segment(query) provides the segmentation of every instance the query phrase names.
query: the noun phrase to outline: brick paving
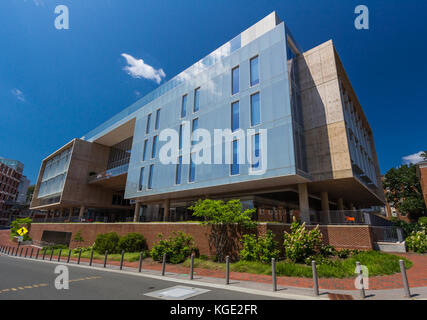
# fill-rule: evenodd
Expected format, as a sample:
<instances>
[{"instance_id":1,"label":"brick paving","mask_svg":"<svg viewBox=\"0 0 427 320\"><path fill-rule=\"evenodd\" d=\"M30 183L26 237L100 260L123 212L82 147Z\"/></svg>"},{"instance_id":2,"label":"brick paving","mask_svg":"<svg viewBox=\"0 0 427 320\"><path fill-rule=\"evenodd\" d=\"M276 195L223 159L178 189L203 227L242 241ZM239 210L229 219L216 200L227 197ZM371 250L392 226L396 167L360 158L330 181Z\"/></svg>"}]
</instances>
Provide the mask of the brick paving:
<instances>
[{"instance_id":1,"label":"brick paving","mask_svg":"<svg viewBox=\"0 0 427 320\"><path fill-rule=\"evenodd\" d=\"M393 253L406 258L413 262L413 265L407 272L410 288L421 287L427 287L427 254L422 255L410 253ZM377 290L398 289L403 287L401 275L402 274L398 273L393 275L369 277L369 290ZM320 289L333 290L357 290L354 286L354 278L336 279L338 278L320 278L319 283ZM312 279L307 278L289 277L281 276L277 278L277 284L281 286L304 288L313 288ZM260 282L263 283L271 283L271 276L236 272L230 272L230 279L234 280ZM199 268L195 268L194 272L198 276L202 276L226 279L224 271L211 270ZM179 274L188 274L190 269L177 265L167 265L166 271ZM9 237L9 232L0 232L0 245L4 245L17 247L16 243L10 242ZM151 261L144 260L143 265L143 269L161 271L161 264ZM124 267L138 268L138 262L125 262ZM108 265L120 266L120 261L108 261ZM93 263L99 264L103 264L103 260L95 260L94 258ZM89 262L89 259L81 258L81 262ZM25 248L32 246L23 246L23 256L25 253ZM46 254L46 259L50 258L50 254ZM52 259L57 262L57 256ZM61 261L65 261L66 257L63 257ZM76 261L76 258L71 258L72 261Z\"/></svg>"}]
</instances>

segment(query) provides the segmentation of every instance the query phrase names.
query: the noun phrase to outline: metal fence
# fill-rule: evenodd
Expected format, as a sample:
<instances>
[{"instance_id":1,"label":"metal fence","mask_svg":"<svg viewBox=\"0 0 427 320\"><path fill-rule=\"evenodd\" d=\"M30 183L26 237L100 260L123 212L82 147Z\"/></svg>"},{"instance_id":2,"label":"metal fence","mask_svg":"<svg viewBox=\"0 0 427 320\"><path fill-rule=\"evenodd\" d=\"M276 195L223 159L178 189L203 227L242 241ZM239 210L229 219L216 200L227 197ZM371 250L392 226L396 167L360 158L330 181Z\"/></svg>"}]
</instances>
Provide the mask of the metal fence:
<instances>
[{"instance_id":1,"label":"metal fence","mask_svg":"<svg viewBox=\"0 0 427 320\"><path fill-rule=\"evenodd\" d=\"M87 223L91 223L98 222L102 223L125 222L133 222L133 217L115 217L114 219L110 217L106 216L100 216L96 217L90 216L85 216L81 217L77 216L73 216L71 217L65 217L41 218L37 218L33 219L33 223Z\"/></svg>"},{"instance_id":2,"label":"metal fence","mask_svg":"<svg viewBox=\"0 0 427 320\"><path fill-rule=\"evenodd\" d=\"M347 210L332 210L328 211L310 211L310 224L329 225L359 225L386 226L392 226L392 223L386 219L375 214L363 211Z\"/></svg>"},{"instance_id":3,"label":"metal fence","mask_svg":"<svg viewBox=\"0 0 427 320\"><path fill-rule=\"evenodd\" d=\"M399 236L399 229L395 227L389 226L371 226L373 239L374 242L400 242L403 240L401 236L400 234Z\"/></svg>"}]
</instances>

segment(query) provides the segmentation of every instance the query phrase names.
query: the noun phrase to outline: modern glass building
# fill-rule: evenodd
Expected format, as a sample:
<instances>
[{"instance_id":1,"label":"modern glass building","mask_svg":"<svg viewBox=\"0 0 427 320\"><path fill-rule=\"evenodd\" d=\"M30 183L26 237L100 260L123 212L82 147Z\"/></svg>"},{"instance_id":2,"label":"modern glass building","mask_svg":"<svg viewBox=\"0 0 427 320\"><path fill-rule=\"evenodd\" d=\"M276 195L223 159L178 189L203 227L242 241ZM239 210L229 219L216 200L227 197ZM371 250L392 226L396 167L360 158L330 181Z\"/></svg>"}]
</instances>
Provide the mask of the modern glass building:
<instances>
[{"instance_id":1,"label":"modern glass building","mask_svg":"<svg viewBox=\"0 0 427 320\"><path fill-rule=\"evenodd\" d=\"M384 201L372 131L332 42L328 41L306 52L302 51L284 22L274 12L81 138L73 140L43 160L31 207L71 220L75 217L105 221L174 221L191 219L191 213L186 209L199 198L225 199L240 198L245 207L256 207L258 220L289 222L295 217L308 221L320 221L331 212L382 204Z\"/></svg>"}]
</instances>

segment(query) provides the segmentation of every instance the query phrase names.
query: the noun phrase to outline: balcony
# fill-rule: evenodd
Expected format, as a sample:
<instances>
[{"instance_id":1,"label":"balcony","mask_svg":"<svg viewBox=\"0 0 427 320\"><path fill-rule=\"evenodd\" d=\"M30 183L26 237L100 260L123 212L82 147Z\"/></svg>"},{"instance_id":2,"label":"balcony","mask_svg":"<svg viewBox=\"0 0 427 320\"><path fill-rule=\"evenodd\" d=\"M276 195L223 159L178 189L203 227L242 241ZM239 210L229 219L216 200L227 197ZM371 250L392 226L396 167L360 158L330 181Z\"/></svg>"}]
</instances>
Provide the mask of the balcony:
<instances>
[{"instance_id":1,"label":"balcony","mask_svg":"<svg viewBox=\"0 0 427 320\"><path fill-rule=\"evenodd\" d=\"M108 188L120 190L124 188L126 184L127 174L129 166L129 162L120 166L89 176L88 180L88 184L92 184L101 185Z\"/></svg>"}]
</instances>

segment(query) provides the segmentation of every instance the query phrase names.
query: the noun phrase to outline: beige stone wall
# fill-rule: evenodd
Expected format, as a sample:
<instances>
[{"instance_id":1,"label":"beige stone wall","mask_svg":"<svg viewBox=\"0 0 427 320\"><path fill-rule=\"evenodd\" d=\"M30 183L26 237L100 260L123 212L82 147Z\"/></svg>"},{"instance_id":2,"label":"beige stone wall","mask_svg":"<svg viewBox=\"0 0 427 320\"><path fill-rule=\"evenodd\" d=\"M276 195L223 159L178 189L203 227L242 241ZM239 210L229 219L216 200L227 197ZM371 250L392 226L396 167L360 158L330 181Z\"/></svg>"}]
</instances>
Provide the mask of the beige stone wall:
<instances>
[{"instance_id":1,"label":"beige stone wall","mask_svg":"<svg viewBox=\"0 0 427 320\"><path fill-rule=\"evenodd\" d=\"M339 86L338 73L335 61L335 53L332 41L329 41L306 52L298 58L298 67L300 79L301 93L306 141L308 169L314 181L352 177L351 163Z\"/></svg>"}]
</instances>

